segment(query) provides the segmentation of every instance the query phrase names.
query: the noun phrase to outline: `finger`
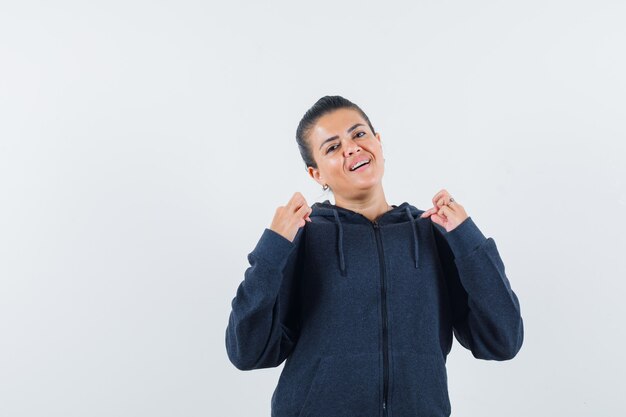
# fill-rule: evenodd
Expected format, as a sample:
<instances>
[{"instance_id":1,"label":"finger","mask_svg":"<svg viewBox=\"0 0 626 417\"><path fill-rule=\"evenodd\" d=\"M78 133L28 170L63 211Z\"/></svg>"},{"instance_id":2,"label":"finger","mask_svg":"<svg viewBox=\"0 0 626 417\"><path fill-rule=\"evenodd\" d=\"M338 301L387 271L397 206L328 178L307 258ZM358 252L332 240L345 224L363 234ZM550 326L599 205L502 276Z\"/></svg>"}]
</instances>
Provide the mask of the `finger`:
<instances>
[{"instance_id":1,"label":"finger","mask_svg":"<svg viewBox=\"0 0 626 417\"><path fill-rule=\"evenodd\" d=\"M445 227L445 221L442 217L437 214L433 214L430 218L433 222L443 227Z\"/></svg>"},{"instance_id":2,"label":"finger","mask_svg":"<svg viewBox=\"0 0 626 417\"><path fill-rule=\"evenodd\" d=\"M292 198L292 201L294 205L294 209L296 207L302 206L301 205L305 200L304 196L299 192L295 192Z\"/></svg>"},{"instance_id":3,"label":"finger","mask_svg":"<svg viewBox=\"0 0 626 417\"><path fill-rule=\"evenodd\" d=\"M421 218L427 217L431 215L434 211L435 210L434 208L430 208L420 215Z\"/></svg>"},{"instance_id":4,"label":"finger","mask_svg":"<svg viewBox=\"0 0 626 417\"><path fill-rule=\"evenodd\" d=\"M294 206L295 202L298 197L299 192L295 192L288 201L285 206L291 210Z\"/></svg>"},{"instance_id":5,"label":"finger","mask_svg":"<svg viewBox=\"0 0 626 417\"><path fill-rule=\"evenodd\" d=\"M435 207L439 207L445 203L445 198L447 194L447 192L445 191L441 191L443 192L438 193L436 197L433 200L433 206Z\"/></svg>"},{"instance_id":6,"label":"finger","mask_svg":"<svg viewBox=\"0 0 626 417\"><path fill-rule=\"evenodd\" d=\"M438 214L443 216L447 219L453 217L454 217L455 213L451 208L446 205L444 205L439 209Z\"/></svg>"},{"instance_id":7,"label":"finger","mask_svg":"<svg viewBox=\"0 0 626 417\"><path fill-rule=\"evenodd\" d=\"M445 207L446 208L451 211L455 212L455 207L451 206L450 205L449 199L444 198L442 199L443 203L440 207L441 208Z\"/></svg>"},{"instance_id":8,"label":"finger","mask_svg":"<svg viewBox=\"0 0 626 417\"><path fill-rule=\"evenodd\" d=\"M440 191L436 193L432 200L433 206L437 206L437 202L440 200L443 195L447 194L449 195L448 191L445 189L441 189Z\"/></svg>"},{"instance_id":9,"label":"finger","mask_svg":"<svg viewBox=\"0 0 626 417\"><path fill-rule=\"evenodd\" d=\"M451 196L447 191L444 193L442 193L437 201L437 206L441 207L439 206L448 205L450 202Z\"/></svg>"},{"instance_id":10,"label":"finger","mask_svg":"<svg viewBox=\"0 0 626 417\"><path fill-rule=\"evenodd\" d=\"M287 205L290 209L291 213L296 211L304 204L306 204L306 201L303 195L299 192L295 192L292 197L289 201Z\"/></svg>"},{"instance_id":11,"label":"finger","mask_svg":"<svg viewBox=\"0 0 626 417\"><path fill-rule=\"evenodd\" d=\"M312 210L308 205L305 204L301 206L296 212L298 219L307 218L312 211Z\"/></svg>"},{"instance_id":12,"label":"finger","mask_svg":"<svg viewBox=\"0 0 626 417\"><path fill-rule=\"evenodd\" d=\"M463 206L455 200L456 201L451 201L448 205L449 208L456 212L463 209Z\"/></svg>"},{"instance_id":13,"label":"finger","mask_svg":"<svg viewBox=\"0 0 626 417\"><path fill-rule=\"evenodd\" d=\"M445 194L442 194L440 198L437 202L437 206L441 207L441 206L445 205L451 207L450 205L455 203L459 204L455 201L457 200L451 201L452 198L450 194L446 192Z\"/></svg>"}]
</instances>

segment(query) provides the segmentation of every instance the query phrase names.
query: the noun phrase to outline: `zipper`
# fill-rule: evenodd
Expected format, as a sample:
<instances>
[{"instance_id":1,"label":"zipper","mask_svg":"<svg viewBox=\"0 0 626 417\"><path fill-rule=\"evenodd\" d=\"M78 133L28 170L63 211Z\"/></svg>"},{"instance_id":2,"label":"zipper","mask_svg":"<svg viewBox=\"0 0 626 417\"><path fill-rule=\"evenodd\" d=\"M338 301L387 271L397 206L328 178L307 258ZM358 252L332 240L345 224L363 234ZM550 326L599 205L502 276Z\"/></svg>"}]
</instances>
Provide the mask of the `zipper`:
<instances>
[{"instance_id":1,"label":"zipper","mask_svg":"<svg viewBox=\"0 0 626 417\"><path fill-rule=\"evenodd\" d=\"M382 241L380 237L380 229L377 221L371 221L372 225L374 229L377 240L377 246L379 257L381 284L382 316L383 348L383 398L382 405L383 417L387 417L388 384L389 375L388 374L388 331L387 314L386 299L385 270L384 255L382 249Z\"/></svg>"}]
</instances>

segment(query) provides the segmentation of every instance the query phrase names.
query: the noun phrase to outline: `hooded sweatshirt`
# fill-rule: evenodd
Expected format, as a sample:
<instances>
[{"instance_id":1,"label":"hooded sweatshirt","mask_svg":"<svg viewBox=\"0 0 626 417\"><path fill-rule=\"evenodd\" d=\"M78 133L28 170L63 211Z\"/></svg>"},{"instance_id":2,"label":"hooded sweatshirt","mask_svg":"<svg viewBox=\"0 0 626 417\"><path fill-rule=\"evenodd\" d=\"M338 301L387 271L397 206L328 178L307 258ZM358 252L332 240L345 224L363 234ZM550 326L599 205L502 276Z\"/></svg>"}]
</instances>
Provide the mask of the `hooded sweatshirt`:
<instances>
[{"instance_id":1,"label":"hooded sweatshirt","mask_svg":"<svg viewBox=\"0 0 626 417\"><path fill-rule=\"evenodd\" d=\"M478 359L502 361L512 359L520 349L523 341L523 325L518 298L512 289L494 239L485 237L470 216L449 232L429 218L419 218L424 211L404 202L372 221L363 215L326 201L312 204L311 221L298 229L293 242L267 227L247 259L250 264L231 304L232 308L225 334L226 351L230 360L240 371L276 367L285 362L271 399L271 417L443 417L451 414L446 367L446 359L454 337Z\"/></svg>"}]
</instances>

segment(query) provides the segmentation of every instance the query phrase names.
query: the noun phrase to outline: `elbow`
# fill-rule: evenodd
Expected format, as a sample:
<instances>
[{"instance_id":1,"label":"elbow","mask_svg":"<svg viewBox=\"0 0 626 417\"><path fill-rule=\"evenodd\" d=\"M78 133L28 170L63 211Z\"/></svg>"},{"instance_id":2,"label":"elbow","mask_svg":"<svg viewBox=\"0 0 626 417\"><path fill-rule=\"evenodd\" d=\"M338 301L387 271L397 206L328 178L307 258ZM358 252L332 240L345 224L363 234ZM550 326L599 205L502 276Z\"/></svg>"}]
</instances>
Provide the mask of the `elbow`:
<instances>
[{"instance_id":1,"label":"elbow","mask_svg":"<svg viewBox=\"0 0 626 417\"><path fill-rule=\"evenodd\" d=\"M238 340L236 335L228 332L227 329L225 341L227 354L230 361L237 369L244 371L274 367L278 366L282 360L276 360L276 351L271 344L260 352L252 348L253 344L250 341Z\"/></svg>"},{"instance_id":2,"label":"elbow","mask_svg":"<svg viewBox=\"0 0 626 417\"><path fill-rule=\"evenodd\" d=\"M238 355L227 349L228 358L233 365L238 369L242 371L247 371L257 369L258 367L255 362L256 361L251 361L247 359L240 355Z\"/></svg>"},{"instance_id":3,"label":"elbow","mask_svg":"<svg viewBox=\"0 0 626 417\"><path fill-rule=\"evenodd\" d=\"M520 315L517 325L514 329L515 330L513 334L512 341L509 348L506 356L504 360L509 360L514 358L518 353L520 351L523 344L524 336L524 330L523 321Z\"/></svg>"},{"instance_id":4,"label":"elbow","mask_svg":"<svg viewBox=\"0 0 626 417\"><path fill-rule=\"evenodd\" d=\"M488 359L499 361L505 361L510 360L517 356L523 344L524 335L523 326L523 322L520 316L519 323L515 326L511 327L511 331L508 336L497 348L493 349L490 356Z\"/></svg>"},{"instance_id":5,"label":"elbow","mask_svg":"<svg viewBox=\"0 0 626 417\"><path fill-rule=\"evenodd\" d=\"M238 347L237 343L234 342L230 333L228 329L226 329L225 344L227 355L229 360L236 368L240 370L245 371L256 369L255 362L256 361L252 361L244 355Z\"/></svg>"},{"instance_id":6,"label":"elbow","mask_svg":"<svg viewBox=\"0 0 626 417\"><path fill-rule=\"evenodd\" d=\"M516 357L521 348L521 344L512 344L505 347L503 347L492 353L491 357L485 358L497 361L505 361L510 360Z\"/></svg>"},{"instance_id":7,"label":"elbow","mask_svg":"<svg viewBox=\"0 0 626 417\"><path fill-rule=\"evenodd\" d=\"M238 369L242 371L248 371L258 369L269 368L278 366L279 364L270 358L262 357L261 358L251 357L250 355L246 355L240 354L237 350L229 349L227 344L227 351L230 362Z\"/></svg>"},{"instance_id":8,"label":"elbow","mask_svg":"<svg viewBox=\"0 0 626 417\"><path fill-rule=\"evenodd\" d=\"M229 359L232 364L239 370L243 371L247 371L251 370L256 369L256 368L252 362L242 360L241 357L236 357L229 354Z\"/></svg>"},{"instance_id":9,"label":"elbow","mask_svg":"<svg viewBox=\"0 0 626 417\"><path fill-rule=\"evenodd\" d=\"M237 330L229 325L226 330L225 337L225 345L228 357L231 363L239 370L249 370L276 367L279 366L286 357L291 349L293 344L288 337L283 339L281 334L277 332L271 333L263 343L259 343L260 336L252 337L248 331Z\"/></svg>"},{"instance_id":10,"label":"elbow","mask_svg":"<svg viewBox=\"0 0 626 417\"><path fill-rule=\"evenodd\" d=\"M506 359L511 359L516 356L521 349L521 348L523 344L524 336L524 332L523 321L521 317L520 317L515 339L515 344L514 344L512 349L511 350L512 355Z\"/></svg>"},{"instance_id":11,"label":"elbow","mask_svg":"<svg viewBox=\"0 0 626 417\"><path fill-rule=\"evenodd\" d=\"M524 334L523 327L523 323L520 317L516 323L505 328L499 327L492 327L492 331L488 332L482 331L482 332L466 330L465 332L460 329L455 329L459 341L471 351L473 356L478 359L488 360L503 361L510 360L517 356L523 343Z\"/></svg>"}]
</instances>

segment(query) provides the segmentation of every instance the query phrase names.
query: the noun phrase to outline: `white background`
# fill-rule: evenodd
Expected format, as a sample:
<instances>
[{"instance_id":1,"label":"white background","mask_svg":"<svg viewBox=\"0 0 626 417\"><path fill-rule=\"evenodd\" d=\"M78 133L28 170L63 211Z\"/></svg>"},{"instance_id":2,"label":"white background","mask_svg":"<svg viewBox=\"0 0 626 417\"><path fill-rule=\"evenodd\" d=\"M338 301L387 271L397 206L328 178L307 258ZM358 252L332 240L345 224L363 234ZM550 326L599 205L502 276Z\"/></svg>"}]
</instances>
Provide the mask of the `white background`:
<instances>
[{"instance_id":1,"label":"white background","mask_svg":"<svg viewBox=\"0 0 626 417\"><path fill-rule=\"evenodd\" d=\"M477 360L455 340L447 365L453 416L623 416L624 329L626 174L626 4L622 1L334 1L296 2L124 1L54 2L2 1L0 14L0 416L269 416L271 396L282 368L240 372L227 359L224 338L231 301L248 265L246 258L280 206L299 190L310 204L332 197L307 175L295 141L295 129L304 112L321 96L339 94L361 106L381 135L386 160L383 184L390 204L406 202L427 210L435 193L444 187L462 204L484 234L496 241L510 281L520 300L525 327L525 343L514 360L501 362Z\"/></svg>"}]
</instances>

